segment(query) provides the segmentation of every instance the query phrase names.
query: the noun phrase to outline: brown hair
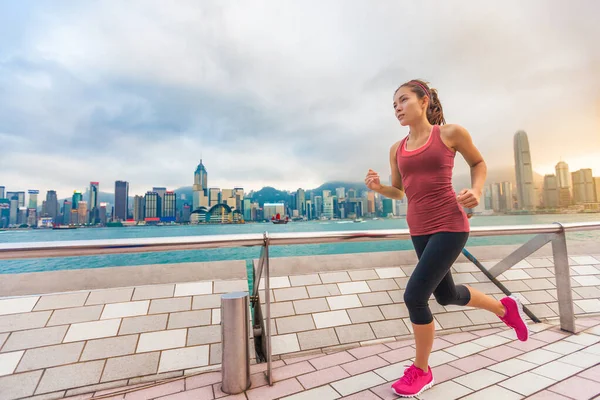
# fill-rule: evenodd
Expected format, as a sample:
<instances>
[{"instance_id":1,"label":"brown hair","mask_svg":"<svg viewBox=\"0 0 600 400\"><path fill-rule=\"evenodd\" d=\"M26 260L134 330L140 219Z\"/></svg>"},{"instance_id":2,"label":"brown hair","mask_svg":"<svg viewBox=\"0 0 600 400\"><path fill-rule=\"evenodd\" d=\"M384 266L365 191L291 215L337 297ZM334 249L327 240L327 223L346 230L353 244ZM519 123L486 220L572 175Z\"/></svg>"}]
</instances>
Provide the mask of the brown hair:
<instances>
[{"instance_id":1,"label":"brown hair","mask_svg":"<svg viewBox=\"0 0 600 400\"><path fill-rule=\"evenodd\" d=\"M443 113L443 109L436 89L430 88L425 81L415 79L402 84L396 91L396 92L402 87L409 87L417 96L420 99L426 96L429 98L429 102L426 114L429 123L433 125L442 125L446 123Z\"/></svg>"}]
</instances>

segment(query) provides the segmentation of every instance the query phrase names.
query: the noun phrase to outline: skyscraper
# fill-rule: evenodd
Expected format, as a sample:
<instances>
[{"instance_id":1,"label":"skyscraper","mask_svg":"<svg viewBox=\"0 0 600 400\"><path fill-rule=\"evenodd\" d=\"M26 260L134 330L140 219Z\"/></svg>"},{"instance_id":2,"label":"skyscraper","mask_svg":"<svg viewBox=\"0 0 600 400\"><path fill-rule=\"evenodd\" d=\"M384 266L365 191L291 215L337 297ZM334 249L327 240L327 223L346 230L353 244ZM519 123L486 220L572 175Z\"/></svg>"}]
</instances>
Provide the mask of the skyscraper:
<instances>
[{"instance_id":1,"label":"skyscraper","mask_svg":"<svg viewBox=\"0 0 600 400\"><path fill-rule=\"evenodd\" d=\"M29 198L28 208L33 209L37 209L38 205L38 200L39 190L28 190Z\"/></svg>"},{"instance_id":2,"label":"skyscraper","mask_svg":"<svg viewBox=\"0 0 600 400\"><path fill-rule=\"evenodd\" d=\"M569 172L569 167L566 162L560 161L555 167L558 188L559 206L562 207L568 207L572 202L572 178Z\"/></svg>"},{"instance_id":3,"label":"skyscraper","mask_svg":"<svg viewBox=\"0 0 600 400\"><path fill-rule=\"evenodd\" d=\"M208 202L204 199L209 197L207 182L207 171L201 160L194 173L193 198L193 202L192 206L193 210L194 210L202 206L208 207ZM205 201L206 205L202 204Z\"/></svg>"},{"instance_id":4,"label":"skyscraper","mask_svg":"<svg viewBox=\"0 0 600 400\"><path fill-rule=\"evenodd\" d=\"M572 173L573 193L573 199L576 204L592 203L596 201L594 182L591 169L581 169L577 171Z\"/></svg>"},{"instance_id":5,"label":"skyscraper","mask_svg":"<svg viewBox=\"0 0 600 400\"><path fill-rule=\"evenodd\" d=\"M90 182L89 197L88 195L89 200L87 204L88 209L90 213L90 223L94 224L97 223L98 217L98 205L99 199L98 201L99 191L99 182ZM81 211L80 213L80 220L81 218Z\"/></svg>"},{"instance_id":6,"label":"skyscraper","mask_svg":"<svg viewBox=\"0 0 600 400\"><path fill-rule=\"evenodd\" d=\"M209 191L208 197L209 207L213 207L215 205L220 203L221 201L221 192L219 188L210 188Z\"/></svg>"},{"instance_id":7,"label":"skyscraper","mask_svg":"<svg viewBox=\"0 0 600 400\"><path fill-rule=\"evenodd\" d=\"M305 216L306 214L306 207L305 202L306 204L306 198L304 189L299 188L296 193L296 201L297 209L299 213L300 216Z\"/></svg>"},{"instance_id":8,"label":"skyscraper","mask_svg":"<svg viewBox=\"0 0 600 400\"><path fill-rule=\"evenodd\" d=\"M159 202L160 202L158 194L155 192L147 192L145 196L144 204L145 203L144 219L151 218L159 218Z\"/></svg>"},{"instance_id":9,"label":"skyscraper","mask_svg":"<svg viewBox=\"0 0 600 400\"><path fill-rule=\"evenodd\" d=\"M162 217L164 213L164 197L166 192L166 188L164 187L153 187L152 192L154 192L158 194L158 199L159 197L158 204L158 212L157 217Z\"/></svg>"},{"instance_id":10,"label":"skyscraper","mask_svg":"<svg viewBox=\"0 0 600 400\"><path fill-rule=\"evenodd\" d=\"M162 220L170 222L174 222L176 219L176 194L172 191L167 191L164 195L163 211Z\"/></svg>"},{"instance_id":11,"label":"skyscraper","mask_svg":"<svg viewBox=\"0 0 600 400\"><path fill-rule=\"evenodd\" d=\"M517 192L518 204L521 209L529 210L533 210L536 204L533 177L533 171L532 167L531 156L528 139L526 132L520 130L514 136L514 148L515 168L517 187Z\"/></svg>"},{"instance_id":12,"label":"skyscraper","mask_svg":"<svg viewBox=\"0 0 600 400\"><path fill-rule=\"evenodd\" d=\"M71 220L72 212L71 214L72 208L72 202L68 200L65 199L63 203L63 225L69 225L72 223L76 223L77 221L72 222Z\"/></svg>"},{"instance_id":13,"label":"skyscraper","mask_svg":"<svg viewBox=\"0 0 600 400\"><path fill-rule=\"evenodd\" d=\"M145 197L136 195L134 198L134 220L138 222L143 221L144 219L144 198Z\"/></svg>"},{"instance_id":14,"label":"skyscraper","mask_svg":"<svg viewBox=\"0 0 600 400\"><path fill-rule=\"evenodd\" d=\"M123 221L127 220L128 212L129 183L125 181L115 181L115 202L114 207L115 211L114 219L117 220Z\"/></svg>"},{"instance_id":15,"label":"skyscraper","mask_svg":"<svg viewBox=\"0 0 600 400\"><path fill-rule=\"evenodd\" d=\"M5 186L0 186L0 199L4 199L5 197Z\"/></svg>"},{"instance_id":16,"label":"skyscraper","mask_svg":"<svg viewBox=\"0 0 600 400\"><path fill-rule=\"evenodd\" d=\"M594 180L594 184L596 200L595 201L599 203L600 203L600 177L594 177L593 180Z\"/></svg>"},{"instance_id":17,"label":"skyscraper","mask_svg":"<svg viewBox=\"0 0 600 400\"><path fill-rule=\"evenodd\" d=\"M558 179L556 175L550 174L544 175L544 186L543 191L544 207L553 209L559 207L559 196Z\"/></svg>"},{"instance_id":18,"label":"skyscraper","mask_svg":"<svg viewBox=\"0 0 600 400\"><path fill-rule=\"evenodd\" d=\"M82 225L86 224L89 220L88 219L88 205L86 201L82 200L78 202L78 206L77 213L79 221L79 224Z\"/></svg>"},{"instance_id":19,"label":"skyscraper","mask_svg":"<svg viewBox=\"0 0 600 400\"><path fill-rule=\"evenodd\" d=\"M72 198L72 209L77 210L79 202L82 201L83 197L81 192L77 191L74 191Z\"/></svg>"},{"instance_id":20,"label":"skyscraper","mask_svg":"<svg viewBox=\"0 0 600 400\"><path fill-rule=\"evenodd\" d=\"M59 215L59 205L57 197L56 191L52 190L48 190L46 197L46 212L48 216L52 218L55 223Z\"/></svg>"}]
</instances>

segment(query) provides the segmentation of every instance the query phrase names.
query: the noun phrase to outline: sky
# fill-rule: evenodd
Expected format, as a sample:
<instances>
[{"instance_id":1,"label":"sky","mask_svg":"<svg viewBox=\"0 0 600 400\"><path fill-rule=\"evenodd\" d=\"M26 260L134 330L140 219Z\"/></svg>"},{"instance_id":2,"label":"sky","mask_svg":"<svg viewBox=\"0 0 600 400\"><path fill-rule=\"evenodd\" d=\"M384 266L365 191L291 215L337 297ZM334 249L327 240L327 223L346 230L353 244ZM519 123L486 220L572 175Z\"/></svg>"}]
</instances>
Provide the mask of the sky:
<instances>
[{"instance_id":1,"label":"sky","mask_svg":"<svg viewBox=\"0 0 600 400\"><path fill-rule=\"evenodd\" d=\"M587 167L600 177L600 25L596 24L600 9L598 1L421 1L258 1L196 0L68 1L26 1L0 2L0 184L8 190L53 189L66 197L74 190L85 190L90 181L99 181L101 190L113 192L116 179L130 181L130 194L142 193L157 185L172 189L193 184L193 173L201 157L207 169L209 187L256 189L267 186L290 190L315 187L330 180L362 181L369 167L389 177L389 147L409 132L393 117L392 94L402 82L421 77L438 89L447 121L467 127L490 169L514 165L513 134L521 128L528 133L534 168L540 174L553 173L555 164L562 159L574 170ZM468 168L460 156L456 158L456 174L468 173Z\"/></svg>"}]
</instances>

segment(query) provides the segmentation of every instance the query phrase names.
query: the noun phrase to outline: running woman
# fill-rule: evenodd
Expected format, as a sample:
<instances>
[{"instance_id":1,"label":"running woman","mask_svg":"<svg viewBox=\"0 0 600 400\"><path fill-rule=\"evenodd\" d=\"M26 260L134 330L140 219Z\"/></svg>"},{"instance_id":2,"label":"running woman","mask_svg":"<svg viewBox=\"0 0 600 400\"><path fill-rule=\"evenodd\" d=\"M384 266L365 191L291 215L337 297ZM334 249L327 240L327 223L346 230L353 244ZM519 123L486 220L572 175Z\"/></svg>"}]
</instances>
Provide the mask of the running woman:
<instances>
[{"instance_id":1,"label":"running woman","mask_svg":"<svg viewBox=\"0 0 600 400\"><path fill-rule=\"evenodd\" d=\"M522 311L522 305L516 297L504 297L499 301L465 285L455 285L450 270L466 243L469 235L470 227L464 208L475 208L479 203L487 172L486 164L466 129L458 125L446 124L437 91L421 80L412 80L398 87L393 97L393 105L396 117L402 126L409 126L409 135L393 145L390 150L390 163L392 175L392 186L382 185L378 173L370 169L364 182L368 188L388 198L401 200L406 195L408 200L407 221L413 244L419 260L407 284L404 299L412 323L416 345L416 357L414 363L404 371L404 375L392 385L394 392L401 397L413 397L434 385L434 378L428 363L434 339L435 328L428 302L432 293L440 306L453 305L474 307L487 310L497 315L505 324L514 329L519 340L527 341L529 333ZM456 152L460 153L469 165L471 173L471 188L462 190L457 196L452 187L452 173Z\"/></svg>"}]
</instances>

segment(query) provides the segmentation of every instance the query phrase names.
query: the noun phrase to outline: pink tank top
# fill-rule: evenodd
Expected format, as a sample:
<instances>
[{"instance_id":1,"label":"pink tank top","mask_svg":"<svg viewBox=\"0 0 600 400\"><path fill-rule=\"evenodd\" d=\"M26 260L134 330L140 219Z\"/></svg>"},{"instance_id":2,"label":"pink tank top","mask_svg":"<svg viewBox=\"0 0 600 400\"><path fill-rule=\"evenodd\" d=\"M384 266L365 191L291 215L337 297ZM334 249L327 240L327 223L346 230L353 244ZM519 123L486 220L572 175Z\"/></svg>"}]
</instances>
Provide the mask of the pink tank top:
<instances>
[{"instance_id":1,"label":"pink tank top","mask_svg":"<svg viewBox=\"0 0 600 400\"><path fill-rule=\"evenodd\" d=\"M419 148L411 151L406 149L406 143L408 136L401 141L397 151L397 161L408 202L407 219L411 236L429 235L440 232L470 232L468 219L461 205L458 204L452 185L452 172L454 165L455 153L446 146L441 139L439 126L435 125L426 144Z\"/></svg>"}]
</instances>

